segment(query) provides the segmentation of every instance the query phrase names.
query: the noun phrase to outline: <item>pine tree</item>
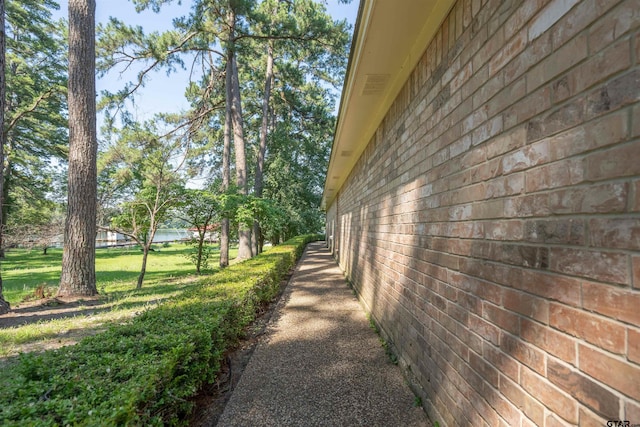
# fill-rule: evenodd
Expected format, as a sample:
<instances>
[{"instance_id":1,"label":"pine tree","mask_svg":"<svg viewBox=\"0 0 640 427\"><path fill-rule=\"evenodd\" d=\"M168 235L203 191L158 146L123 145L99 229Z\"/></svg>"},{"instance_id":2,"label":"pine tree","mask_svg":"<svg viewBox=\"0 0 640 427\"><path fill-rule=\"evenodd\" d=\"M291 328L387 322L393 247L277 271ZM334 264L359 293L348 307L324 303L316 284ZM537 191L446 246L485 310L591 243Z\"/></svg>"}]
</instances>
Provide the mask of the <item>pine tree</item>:
<instances>
[{"instance_id":1,"label":"pine tree","mask_svg":"<svg viewBox=\"0 0 640 427\"><path fill-rule=\"evenodd\" d=\"M95 258L97 188L97 157L95 67L95 0L69 0L69 93L68 97L69 111L69 154L67 214L65 224L62 270L58 296L87 296L96 295Z\"/></svg>"}]
</instances>

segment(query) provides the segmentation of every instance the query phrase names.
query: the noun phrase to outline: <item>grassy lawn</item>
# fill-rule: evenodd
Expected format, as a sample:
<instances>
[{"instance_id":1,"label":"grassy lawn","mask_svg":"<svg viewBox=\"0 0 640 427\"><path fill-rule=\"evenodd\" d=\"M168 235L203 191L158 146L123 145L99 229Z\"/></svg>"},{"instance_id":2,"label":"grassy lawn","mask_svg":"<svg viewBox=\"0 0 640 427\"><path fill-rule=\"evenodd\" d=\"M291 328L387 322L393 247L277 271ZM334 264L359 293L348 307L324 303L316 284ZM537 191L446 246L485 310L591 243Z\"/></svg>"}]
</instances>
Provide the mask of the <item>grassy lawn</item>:
<instances>
[{"instance_id":1,"label":"grassy lawn","mask_svg":"<svg viewBox=\"0 0 640 427\"><path fill-rule=\"evenodd\" d=\"M99 334L86 334L74 345L26 349L21 357L0 357L0 425L30 426L43 425L177 425L186 420L196 403L191 398L206 385L213 386L222 366L226 350L236 343L261 307L277 295L286 276L302 253L306 244L319 238L315 234L296 237L256 257L231 266L221 271L198 278L179 275L177 266L165 270L166 278L173 274L174 280L156 280L158 288L185 285L182 292L158 305L151 299L135 308L140 314L108 326L85 325L84 320L76 317L68 327L97 330ZM34 307L25 306L0 317L0 332L21 328L6 328L7 320L30 312ZM77 308L77 300L64 300L60 305L62 309ZM96 311L96 298L82 301L89 307L89 312ZM84 316L90 318L106 313L121 313L119 309L108 310ZM72 330L60 331L58 340L63 340ZM22 339L20 334L14 334L14 342ZM132 292L133 297L142 297L141 293ZM0 344L0 349L4 349L6 340Z\"/></svg>"},{"instance_id":2,"label":"grassy lawn","mask_svg":"<svg viewBox=\"0 0 640 427\"><path fill-rule=\"evenodd\" d=\"M49 249L46 256L39 250L14 250L7 251L6 258L2 263L3 288L5 299L13 306L19 303L41 285L48 287L55 292L59 283L61 271L62 249ZM114 249L98 249L96 253L96 277L98 290L102 294L129 292L134 290L141 266L142 254L138 249L112 248ZM162 286L179 278L195 274L195 267L185 256L191 248L186 245L175 242L168 247L154 246L156 250L149 255L146 275L141 293L153 292L153 288L162 292ZM217 249L211 252L210 266L215 267L219 256ZM235 257L238 248L232 248L230 258ZM205 273L210 273L216 270L209 270Z\"/></svg>"},{"instance_id":3,"label":"grassy lawn","mask_svg":"<svg viewBox=\"0 0 640 427\"><path fill-rule=\"evenodd\" d=\"M135 287L141 264L142 254L138 249L98 249L96 253L96 267L97 285L100 295L99 299L78 303L71 306L51 304L22 315L24 325L5 327L0 323L0 358L23 352L38 351L74 343L84 336L91 335L104 330L110 324L122 322L148 309L169 298L175 297L196 281L195 268L186 255L192 248L176 242L168 247L156 246L156 250L149 255L146 274L142 289L136 291ZM62 249L49 249L46 256L40 251L14 250L8 251L2 265L2 273L5 297L14 308L27 297L33 294L35 289L42 284L55 296L61 271ZM209 258L210 266L217 267L219 252L216 248ZM230 258L235 257L238 248L231 248ZM208 269L205 274L214 273L218 269Z\"/></svg>"}]
</instances>

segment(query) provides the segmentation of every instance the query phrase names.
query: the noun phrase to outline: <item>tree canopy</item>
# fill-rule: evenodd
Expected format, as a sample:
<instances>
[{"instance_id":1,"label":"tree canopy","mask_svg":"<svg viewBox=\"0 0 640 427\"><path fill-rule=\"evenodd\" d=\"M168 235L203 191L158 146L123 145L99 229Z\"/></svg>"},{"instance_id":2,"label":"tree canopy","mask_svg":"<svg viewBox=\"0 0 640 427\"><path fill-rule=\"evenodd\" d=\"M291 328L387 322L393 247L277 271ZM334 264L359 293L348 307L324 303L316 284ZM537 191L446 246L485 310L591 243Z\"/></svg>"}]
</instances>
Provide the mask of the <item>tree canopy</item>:
<instances>
[{"instance_id":1,"label":"tree canopy","mask_svg":"<svg viewBox=\"0 0 640 427\"><path fill-rule=\"evenodd\" d=\"M239 258L250 257L261 251L265 240L275 244L297 234L322 231L324 220L319 205L334 127L336 102L346 66L350 27L346 21L335 21L328 13L324 0L192 0L187 14L172 17L172 29L151 32L113 17L95 27L96 77L135 70L132 79L125 79L118 89L98 94L97 107L104 119L98 139L97 180L97 222L101 228L118 229L149 249L155 229L182 212L208 212L206 228L221 230L221 265L225 266L224 247L231 240L240 239ZM52 12L60 7L54 0L6 0L6 92L4 114L3 231L20 230L19 224L38 223L50 239L60 227L70 185L66 172L69 150L69 118L66 92L70 66L67 53L68 25L67 20L54 21ZM189 83L183 90L190 106L183 111L162 113L141 122L134 110L140 91L159 72L189 74ZM163 13L172 0L130 0L138 12Z\"/></svg>"}]
</instances>

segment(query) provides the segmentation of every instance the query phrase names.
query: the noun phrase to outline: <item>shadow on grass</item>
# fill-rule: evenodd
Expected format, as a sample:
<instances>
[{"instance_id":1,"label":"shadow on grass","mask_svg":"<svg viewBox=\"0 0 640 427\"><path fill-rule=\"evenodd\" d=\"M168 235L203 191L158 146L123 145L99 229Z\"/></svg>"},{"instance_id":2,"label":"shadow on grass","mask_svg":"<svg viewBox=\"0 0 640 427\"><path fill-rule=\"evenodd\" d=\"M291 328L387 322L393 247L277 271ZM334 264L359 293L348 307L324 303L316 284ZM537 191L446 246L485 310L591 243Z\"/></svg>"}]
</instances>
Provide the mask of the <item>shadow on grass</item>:
<instances>
[{"instance_id":1,"label":"shadow on grass","mask_svg":"<svg viewBox=\"0 0 640 427\"><path fill-rule=\"evenodd\" d=\"M45 256L40 250L11 249L6 251L5 258L1 260L3 266L3 270L8 271L26 269L36 269L53 267L61 265L62 259L62 250L50 249Z\"/></svg>"}]
</instances>

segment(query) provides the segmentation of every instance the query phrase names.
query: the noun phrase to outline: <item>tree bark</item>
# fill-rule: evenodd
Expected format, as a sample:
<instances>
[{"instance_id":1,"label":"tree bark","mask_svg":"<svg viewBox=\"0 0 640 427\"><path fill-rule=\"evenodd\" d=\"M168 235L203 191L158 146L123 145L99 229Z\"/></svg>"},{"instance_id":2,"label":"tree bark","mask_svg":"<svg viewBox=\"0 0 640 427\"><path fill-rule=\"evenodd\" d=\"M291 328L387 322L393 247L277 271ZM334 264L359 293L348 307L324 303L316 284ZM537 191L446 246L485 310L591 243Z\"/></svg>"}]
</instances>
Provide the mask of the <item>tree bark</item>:
<instances>
[{"instance_id":1,"label":"tree bark","mask_svg":"<svg viewBox=\"0 0 640 427\"><path fill-rule=\"evenodd\" d=\"M269 40L267 46L267 57L265 79L265 87L262 106L262 117L259 140L259 148L255 176L254 193L257 198L261 198L263 190L263 174L266 150L268 126L269 103L273 78L273 67L274 63L273 54L273 41ZM254 221L252 241L254 250L256 255L262 251L262 242L261 229L258 222Z\"/></svg>"},{"instance_id":2,"label":"tree bark","mask_svg":"<svg viewBox=\"0 0 640 427\"><path fill-rule=\"evenodd\" d=\"M143 246L143 257L142 262L141 271L138 277L136 288L137 289L141 289L146 271L147 260L149 251L149 246L146 242Z\"/></svg>"},{"instance_id":3,"label":"tree bark","mask_svg":"<svg viewBox=\"0 0 640 427\"><path fill-rule=\"evenodd\" d=\"M206 224L204 230L205 231L198 230L199 239L198 244L197 257L196 270L199 275L201 272L202 257L204 240L206 233Z\"/></svg>"},{"instance_id":4,"label":"tree bark","mask_svg":"<svg viewBox=\"0 0 640 427\"><path fill-rule=\"evenodd\" d=\"M4 203L4 191L3 187L4 181L4 150L6 135L4 131L4 117L6 93L6 84L5 63L6 51L5 28L5 0L0 0L0 249L3 255L3 235L4 231L3 226L2 214ZM8 303L4 300L3 291L3 283L0 271L0 315L8 312L10 308Z\"/></svg>"},{"instance_id":5,"label":"tree bark","mask_svg":"<svg viewBox=\"0 0 640 427\"><path fill-rule=\"evenodd\" d=\"M97 169L96 165L97 151L96 118L95 59L95 0L69 0L69 72L68 95L69 125L68 201L64 237L64 246L60 284L57 296L89 296L97 294L95 274L95 251L97 196Z\"/></svg>"},{"instance_id":6,"label":"tree bark","mask_svg":"<svg viewBox=\"0 0 640 427\"><path fill-rule=\"evenodd\" d=\"M236 60L235 43L235 28L236 18L234 9L230 6L228 19L229 29L228 60L231 64L231 113L236 164L236 183L239 193L243 195L247 195L247 172L241 101L238 70ZM239 236L238 259L244 259L251 258L252 254L251 247L251 230L247 225L240 223L238 232Z\"/></svg>"},{"instance_id":7,"label":"tree bark","mask_svg":"<svg viewBox=\"0 0 640 427\"><path fill-rule=\"evenodd\" d=\"M224 135L223 158L222 185L222 192L228 191L230 182L230 161L231 129L232 125L231 112L231 62L227 58L225 84L226 99L225 110ZM221 223L220 240L220 260L219 264L222 269L229 265L229 242L230 220L226 214Z\"/></svg>"}]
</instances>

